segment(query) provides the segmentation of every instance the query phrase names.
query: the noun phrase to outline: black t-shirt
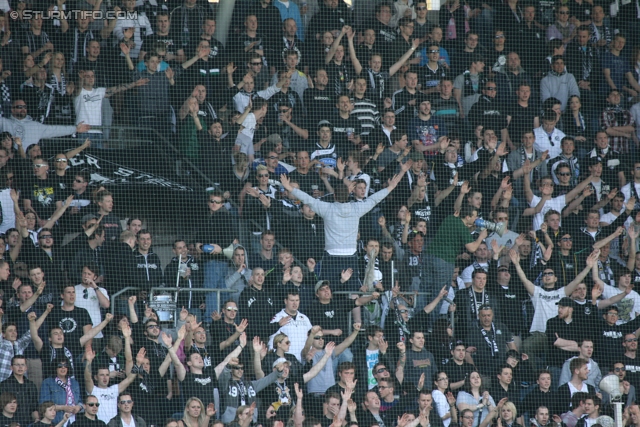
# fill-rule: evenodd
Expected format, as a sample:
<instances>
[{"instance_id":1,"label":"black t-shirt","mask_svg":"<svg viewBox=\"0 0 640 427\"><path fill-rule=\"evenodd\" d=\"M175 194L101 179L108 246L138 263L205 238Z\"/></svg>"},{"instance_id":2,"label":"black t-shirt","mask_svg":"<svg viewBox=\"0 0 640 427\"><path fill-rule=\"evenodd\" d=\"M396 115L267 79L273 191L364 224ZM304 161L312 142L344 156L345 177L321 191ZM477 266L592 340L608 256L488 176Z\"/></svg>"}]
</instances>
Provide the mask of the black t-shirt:
<instances>
[{"instance_id":1,"label":"black t-shirt","mask_svg":"<svg viewBox=\"0 0 640 427\"><path fill-rule=\"evenodd\" d=\"M60 306L56 306L47 317L48 328L56 326L63 330L65 338L65 345L76 355L82 354L82 347L80 343L80 339L84 334L83 327L87 325L92 325L91 319L86 309L77 307L70 311L64 311Z\"/></svg>"},{"instance_id":2,"label":"black t-shirt","mask_svg":"<svg viewBox=\"0 0 640 427\"><path fill-rule=\"evenodd\" d=\"M312 186L317 186L317 190L324 191L325 188L323 183L318 174L315 170L310 170L305 174L300 173L297 169L292 171L288 176L291 181L299 183L300 190L310 195L313 195L313 190Z\"/></svg>"},{"instance_id":3,"label":"black t-shirt","mask_svg":"<svg viewBox=\"0 0 640 427\"><path fill-rule=\"evenodd\" d=\"M511 139L515 141L520 141L523 132L531 132L534 128L534 120L538 115L538 110L529 102L528 108L523 107L516 102L508 111L508 115L511 116L511 121L509 122L508 129Z\"/></svg>"},{"instance_id":4,"label":"black t-shirt","mask_svg":"<svg viewBox=\"0 0 640 427\"><path fill-rule=\"evenodd\" d=\"M50 218L55 210L56 192L55 182L50 178L42 180L35 177L36 176L26 177L25 181L21 187L21 192L24 198L29 199L33 208L41 219L46 220Z\"/></svg>"},{"instance_id":5,"label":"black t-shirt","mask_svg":"<svg viewBox=\"0 0 640 427\"><path fill-rule=\"evenodd\" d=\"M96 417L95 420L90 419L83 414L79 414L76 418L76 421L69 425L75 427L106 427L107 425Z\"/></svg>"},{"instance_id":6,"label":"black t-shirt","mask_svg":"<svg viewBox=\"0 0 640 427\"><path fill-rule=\"evenodd\" d=\"M195 374L187 372L184 380L182 383L182 388L186 396L195 397L199 398L203 403L205 407L210 403L214 403L214 390L217 386L217 381L215 378L215 374L211 375L203 374Z\"/></svg>"},{"instance_id":7,"label":"black t-shirt","mask_svg":"<svg viewBox=\"0 0 640 427\"><path fill-rule=\"evenodd\" d=\"M475 370L474 366L464 361L462 365L458 365L450 358L447 363L443 365L449 379L449 383L452 384L464 380L469 374Z\"/></svg>"},{"instance_id":8,"label":"black t-shirt","mask_svg":"<svg viewBox=\"0 0 640 427\"><path fill-rule=\"evenodd\" d=\"M321 304L319 300L314 300L309 309L309 313L307 314L313 325L318 325L327 330L341 329L343 334L339 337L332 337L332 340L337 344L341 343L347 335L348 321L348 315L355 306L355 300L347 299L343 294L338 297L332 298L329 304Z\"/></svg>"},{"instance_id":9,"label":"black t-shirt","mask_svg":"<svg viewBox=\"0 0 640 427\"><path fill-rule=\"evenodd\" d=\"M176 55L177 51L181 49L179 37L175 33L175 31L170 30L168 35L160 35L155 33L144 38L143 43L141 50L147 52L151 52L156 43L163 43L166 47L167 54L171 54Z\"/></svg>"},{"instance_id":10,"label":"black t-shirt","mask_svg":"<svg viewBox=\"0 0 640 427\"><path fill-rule=\"evenodd\" d=\"M237 340L223 350L219 350L219 346L218 344L230 338L236 331L235 324L228 324L223 320L211 322L210 327L210 334L213 342L216 343L214 348L215 359L221 361L230 353L240 345L239 340Z\"/></svg>"}]
</instances>

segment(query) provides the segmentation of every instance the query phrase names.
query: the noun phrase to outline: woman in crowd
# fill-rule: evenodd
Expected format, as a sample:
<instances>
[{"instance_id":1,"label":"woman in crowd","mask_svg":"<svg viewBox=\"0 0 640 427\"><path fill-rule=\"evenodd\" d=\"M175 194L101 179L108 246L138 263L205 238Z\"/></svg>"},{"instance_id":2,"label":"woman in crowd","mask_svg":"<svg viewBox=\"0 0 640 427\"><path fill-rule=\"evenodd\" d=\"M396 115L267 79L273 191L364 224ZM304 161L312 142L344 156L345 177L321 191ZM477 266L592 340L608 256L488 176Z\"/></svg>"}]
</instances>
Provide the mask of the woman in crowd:
<instances>
[{"instance_id":1,"label":"woman in crowd","mask_svg":"<svg viewBox=\"0 0 640 427\"><path fill-rule=\"evenodd\" d=\"M56 373L54 377L50 377L45 379L42 384L40 394L40 402L52 401L55 403L56 415L52 422L57 424L63 417L65 412L75 414L79 413L82 408L80 404L82 400L79 384L75 378L69 376L69 370L71 365L68 359L63 356L58 356L55 361Z\"/></svg>"},{"instance_id":2,"label":"woman in crowd","mask_svg":"<svg viewBox=\"0 0 640 427\"><path fill-rule=\"evenodd\" d=\"M482 379L478 371L473 371L467 376L462 390L458 394L456 404L459 411L463 411L467 409L473 411L474 419L473 425L485 427L490 419L490 411L497 406L489 393L482 385Z\"/></svg>"}]
</instances>

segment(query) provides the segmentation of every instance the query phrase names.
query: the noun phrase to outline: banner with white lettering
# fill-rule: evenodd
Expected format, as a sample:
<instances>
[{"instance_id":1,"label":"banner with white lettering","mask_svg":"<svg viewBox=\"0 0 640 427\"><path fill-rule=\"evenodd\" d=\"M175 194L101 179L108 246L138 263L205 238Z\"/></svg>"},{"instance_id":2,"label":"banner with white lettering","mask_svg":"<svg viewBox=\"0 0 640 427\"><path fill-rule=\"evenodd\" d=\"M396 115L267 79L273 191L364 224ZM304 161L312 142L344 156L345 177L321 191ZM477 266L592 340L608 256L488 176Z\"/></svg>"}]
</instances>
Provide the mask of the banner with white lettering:
<instances>
[{"instance_id":1,"label":"banner with white lettering","mask_svg":"<svg viewBox=\"0 0 640 427\"><path fill-rule=\"evenodd\" d=\"M193 188L151 173L118 164L95 155L83 152L70 159L69 166L73 168L84 169L90 172L91 176L91 185L96 186L100 185L109 186L128 186L147 185L160 187L174 191L193 192Z\"/></svg>"}]
</instances>

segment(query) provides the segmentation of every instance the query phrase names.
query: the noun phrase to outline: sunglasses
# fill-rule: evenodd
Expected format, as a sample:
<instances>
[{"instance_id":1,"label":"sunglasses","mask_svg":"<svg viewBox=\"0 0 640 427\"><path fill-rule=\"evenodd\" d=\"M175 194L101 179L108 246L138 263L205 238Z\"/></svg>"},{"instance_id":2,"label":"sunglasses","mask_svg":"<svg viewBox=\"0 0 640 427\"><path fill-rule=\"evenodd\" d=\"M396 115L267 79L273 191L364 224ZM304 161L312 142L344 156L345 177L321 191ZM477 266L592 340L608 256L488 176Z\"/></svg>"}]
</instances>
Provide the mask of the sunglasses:
<instances>
[{"instance_id":1,"label":"sunglasses","mask_svg":"<svg viewBox=\"0 0 640 427\"><path fill-rule=\"evenodd\" d=\"M561 241L566 241L564 242L572 241L572 238L561 238Z\"/></svg>"},{"instance_id":2,"label":"sunglasses","mask_svg":"<svg viewBox=\"0 0 640 427\"><path fill-rule=\"evenodd\" d=\"M268 156L267 159L273 159L271 160L275 159L279 159L278 158L277 156Z\"/></svg>"},{"instance_id":3,"label":"sunglasses","mask_svg":"<svg viewBox=\"0 0 640 427\"><path fill-rule=\"evenodd\" d=\"M134 402L131 400L122 400L121 399L120 404L124 405L125 404L130 404Z\"/></svg>"},{"instance_id":4,"label":"sunglasses","mask_svg":"<svg viewBox=\"0 0 640 427\"><path fill-rule=\"evenodd\" d=\"M244 367L242 366L230 366L230 369L233 370L244 370Z\"/></svg>"},{"instance_id":5,"label":"sunglasses","mask_svg":"<svg viewBox=\"0 0 640 427\"><path fill-rule=\"evenodd\" d=\"M44 167L48 166L45 164L34 164L34 167L38 169Z\"/></svg>"},{"instance_id":6,"label":"sunglasses","mask_svg":"<svg viewBox=\"0 0 640 427\"><path fill-rule=\"evenodd\" d=\"M237 307L229 306L225 308L227 309L225 310L230 311L238 311L238 308Z\"/></svg>"},{"instance_id":7,"label":"sunglasses","mask_svg":"<svg viewBox=\"0 0 640 427\"><path fill-rule=\"evenodd\" d=\"M417 12L418 11L427 10L427 8L423 6L419 6L421 7L416 7Z\"/></svg>"},{"instance_id":8,"label":"sunglasses","mask_svg":"<svg viewBox=\"0 0 640 427\"><path fill-rule=\"evenodd\" d=\"M61 368L68 368L68 364L64 363L60 363L56 365L58 366L56 367Z\"/></svg>"},{"instance_id":9,"label":"sunglasses","mask_svg":"<svg viewBox=\"0 0 640 427\"><path fill-rule=\"evenodd\" d=\"M409 311L406 309L399 309L398 312L401 313L406 313Z\"/></svg>"},{"instance_id":10,"label":"sunglasses","mask_svg":"<svg viewBox=\"0 0 640 427\"><path fill-rule=\"evenodd\" d=\"M62 159L64 158L60 158L55 160L57 162L67 162L68 160L66 158Z\"/></svg>"},{"instance_id":11,"label":"sunglasses","mask_svg":"<svg viewBox=\"0 0 640 427\"><path fill-rule=\"evenodd\" d=\"M485 90L490 91L496 91L497 89L497 87L486 87Z\"/></svg>"},{"instance_id":12,"label":"sunglasses","mask_svg":"<svg viewBox=\"0 0 640 427\"><path fill-rule=\"evenodd\" d=\"M553 276L556 274L553 272L545 272L541 275L546 276Z\"/></svg>"},{"instance_id":13,"label":"sunglasses","mask_svg":"<svg viewBox=\"0 0 640 427\"><path fill-rule=\"evenodd\" d=\"M388 369L386 368L380 368L376 370L376 373L380 374L388 371Z\"/></svg>"},{"instance_id":14,"label":"sunglasses","mask_svg":"<svg viewBox=\"0 0 640 427\"><path fill-rule=\"evenodd\" d=\"M259 179L260 178L264 177L268 177L270 175L266 174L258 174Z\"/></svg>"},{"instance_id":15,"label":"sunglasses","mask_svg":"<svg viewBox=\"0 0 640 427\"><path fill-rule=\"evenodd\" d=\"M25 109L28 107L25 105L16 105L11 108L18 109Z\"/></svg>"},{"instance_id":16,"label":"sunglasses","mask_svg":"<svg viewBox=\"0 0 640 427\"><path fill-rule=\"evenodd\" d=\"M149 325L148 324L147 329L159 329L159 326L157 325Z\"/></svg>"},{"instance_id":17,"label":"sunglasses","mask_svg":"<svg viewBox=\"0 0 640 427\"><path fill-rule=\"evenodd\" d=\"M569 172L559 172L555 174L558 176L569 176L572 174Z\"/></svg>"},{"instance_id":18,"label":"sunglasses","mask_svg":"<svg viewBox=\"0 0 640 427\"><path fill-rule=\"evenodd\" d=\"M429 50L430 55L431 54L440 53L440 51L438 50Z\"/></svg>"},{"instance_id":19,"label":"sunglasses","mask_svg":"<svg viewBox=\"0 0 640 427\"><path fill-rule=\"evenodd\" d=\"M91 403L87 403L86 405L92 407L99 407L100 405L100 403L96 402L89 402Z\"/></svg>"},{"instance_id":20,"label":"sunglasses","mask_svg":"<svg viewBox=\"0 0 640 427\"><path fill-rule=\"evenodd\" d=\"M636 338L632 338L634 339L626 339L625 342L636 342L639 340Z\"/></svg>"},{"instance_id":21,"label":"sunglasses","mask_svg":"<svg viewBox=\"0 0 640 427\"><path fill-rule=\"evenodd\" d=\"M83 292L83 299L88 299L88 289L84 289Z\"/></svg>"},{"instance_id":22,"label":"sunglasses","mask_svg":"<svg viewBox=\"0 0 640 427\"><path fill-rule=\"evenodd\" d=\"M322 340L325 338L322 336L316 336L315 335L314 340Z\"/></svg>"},{"instance_id":23,"label":"sunglasses","mask_svg":"<svg viewBox=\"0 0 640 427\"><path fill-rule=\"evenodd\" d=\"M214 204L219 205L223 204L223 202L218 200L209 200L209 203L213 203Z\"/></svg>"}]
</instances>

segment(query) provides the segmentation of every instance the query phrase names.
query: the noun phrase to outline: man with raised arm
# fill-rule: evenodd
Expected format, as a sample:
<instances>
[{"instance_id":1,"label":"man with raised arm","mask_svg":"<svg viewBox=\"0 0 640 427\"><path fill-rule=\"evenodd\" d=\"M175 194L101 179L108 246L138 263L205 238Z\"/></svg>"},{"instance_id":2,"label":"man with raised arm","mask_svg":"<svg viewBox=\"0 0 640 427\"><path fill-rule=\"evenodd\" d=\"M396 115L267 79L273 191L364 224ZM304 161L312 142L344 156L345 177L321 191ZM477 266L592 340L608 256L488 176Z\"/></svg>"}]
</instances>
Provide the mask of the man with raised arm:
<instances>
[{"instance_id":1,"label":"man with raised arm","mask_svg":"<svg viewBox=\"0 0 640 427\"><path fill-rule=\"evenodd\" d=\"M597 261L600 250L594 250L587 259L585 268L568 285L554 290L557 280L558 280L552 268L547 267L543 269L541 281L543 286L535 286L527 277L520 264L520 256L513 248L509 253L512 263L515 267L521 281L526 290L531 296L535 311L530 331L532 335L523 343L523 352L529 355L536 353L545 353L547 345L547 338L545 334L547 321L558 313L556 303L565 297L570 297L577 286L581 283ZM561 345L557 341L554 345Z\"/></svg>"},{"instance_id":2,"label":"man with raised arm","mask_svg":"<svg viewBox=\"0 0 640 427\"><path fill-rule=\"evenodd\" d=\"M402 167L402 171L389 181L388 187L377 192L360 203L348 203L349 194L355 186L355 182L350 183L349 188L343 183L336 184L334 196L336 203L329 203L315 199L299 189L294 189L286 175L281 175L281 183L286 190L297 199L307 205L325 221L325 254L323 258L323 267L320 279L329 281L334 284L340 283L341 273L350 268L357 272L357 237L360 218L372 209L393 191L402 178L404 174L411 166L412 162L407 162ZM347 283L356 283L353 276Z\"/></svg>"}]
</instances>

